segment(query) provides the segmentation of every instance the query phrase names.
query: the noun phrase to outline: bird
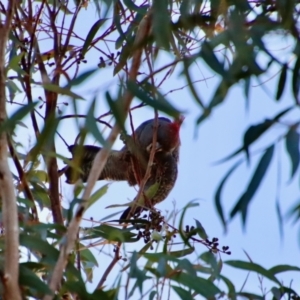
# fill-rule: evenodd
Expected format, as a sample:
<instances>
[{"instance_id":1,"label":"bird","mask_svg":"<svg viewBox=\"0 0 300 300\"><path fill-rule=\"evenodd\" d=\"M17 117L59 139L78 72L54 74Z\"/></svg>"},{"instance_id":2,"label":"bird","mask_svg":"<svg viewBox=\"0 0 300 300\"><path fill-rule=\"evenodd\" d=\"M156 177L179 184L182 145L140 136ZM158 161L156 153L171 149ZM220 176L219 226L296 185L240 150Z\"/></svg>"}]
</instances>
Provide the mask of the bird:
<instances>
[{"instance_id":1,"label":"bird","mask_svg":"<svg viewBox=\"0 0 300 300\"><path fill-rule=\"evenodd\" d=\"M151 152L154 146L154 156L150 174L144 186L144 196L145 200L142 206L137 198L133 200L131 205L122 213L120 220L129 219L134 216L138 216L143 210L152 208L156 204L164 200L168 195L174 186L177 178L179 157L180 139L179 133L183 118L181 117L173 121L164 117L159 117L156 119L150 119L142 123L134 132L131 136L120 135L125 145L121 150L112 150L102 171L98 179L99 180L127 181L130 186L136 185L140 186L147 170L147 167ZM86 182L95 157L102 148L90 145L72 145L68 147L72 155L72 162L76 165L80 165L80 171L76 170L73 165L69 164L63 170L67 179L66 182L73 185L79 178L84 182ZM156 144L153 146L153 136L156 130ZM155 191L151 193L151 187L157 186Z\"/></svg>"}]
</instances>

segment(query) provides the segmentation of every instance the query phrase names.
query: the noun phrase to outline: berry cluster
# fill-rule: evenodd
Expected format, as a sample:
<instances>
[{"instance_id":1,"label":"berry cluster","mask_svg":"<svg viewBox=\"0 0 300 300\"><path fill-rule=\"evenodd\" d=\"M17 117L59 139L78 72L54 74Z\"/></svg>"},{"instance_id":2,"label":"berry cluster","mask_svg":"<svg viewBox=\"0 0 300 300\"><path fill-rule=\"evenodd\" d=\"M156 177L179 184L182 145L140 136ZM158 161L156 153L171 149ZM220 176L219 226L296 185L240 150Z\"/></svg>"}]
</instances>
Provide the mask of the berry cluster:
<instances>
[{"instance_id":1,"label":"berry cluster","mask_svg":"<svg viewBox=\"0 0 300 300\"><path fill-rule=\"evenodd\" d=\"M144 219L148 218L148 222L144 224L143 223L135 225L137 230L138 230L138 239L143 238L145 243L148 243L151 239L151 235L154 231L159 232L161 232L165 221L164 218L159 211L150 211L148 215L144 214L142 218ZM134 218L137 218L140 213L139 213L134 216Z\"/></svg>"},{"instance_id":2,"label":"berry cluster","mask_svg":"<svg viewBox=\"0 0 300 300\"><path fill-rule=\"evenodd\" d=\"M166 223L164 218L159 211L152 209L148 214L144 214L140 220L142 221L138 223L136 222L142 213L138 211L134 216L134 221L132 222L138 232L137 237L144 240L144 243L149 243L152 239L155 243L160 238L165 240L166 236L161 235L162 229L166 229L170 227L172 228L174 233L172 237L176 239L176 234L179 230ZM228 246L222 246L222 248L219 248L219 242L218 238L214 237L211 240L207 238L205 239L198 239L195 237L197 234L197 230L194 226L186 225L184 233L186 234L187 238L195 242L201 243L207 247L210 251L214 253L221 252L230 255L231 253ZM158 234L158 239L154 238L155 234Z\"/></svg>"},{"instance_id":3,"label":"berry cluster","mask_svg":"<svg viewBox=\"0 0 300 300\"><path fill-rule=\"evenodd\" d=\"M114 63L116 58L120 55L120 54L119 50L116 54L114 53L112 53L109 57L108 55L107 60L106 62L102 56L98 59L100 59L100 63L99 61L98 66L100 68L105 68L107 63L109 67L110 66Z\"/></svg>"},{"instance_id":4,"label":"berry cluster","mask_svg":"<svg viewBox=\"0 0 300 300\"><path fill-rule=\"evenodd\" d=\"M210 249L213 253L222 252L229 255L231 254L231 251L227 251L229 250L229 246L222 246L222 249L219 249L219 242L218 238L215 237L211 239L213 240L206 239L205 242L206 244Z\"/></svg>"}]
</instances>

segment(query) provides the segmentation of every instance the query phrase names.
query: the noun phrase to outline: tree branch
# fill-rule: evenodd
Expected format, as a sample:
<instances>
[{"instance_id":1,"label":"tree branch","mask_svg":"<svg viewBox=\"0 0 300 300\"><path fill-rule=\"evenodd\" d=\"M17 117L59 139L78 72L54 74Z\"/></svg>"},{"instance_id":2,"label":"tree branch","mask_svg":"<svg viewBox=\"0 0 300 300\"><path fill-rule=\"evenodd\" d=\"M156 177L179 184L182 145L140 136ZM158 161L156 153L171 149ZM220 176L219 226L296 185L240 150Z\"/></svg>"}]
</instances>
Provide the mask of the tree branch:
<instances>
[{"instance_id":1,"label":"tree branch","mask_svg":"<svg viewBox=\"0 0 300 300\"><path fill-rule=\"evenodd\" d=\"M16 199L12 176L8 164L6 132L2 132L0 138L0 192L2 203L3 222L5 230L4 274L2 279L4 286L4 299L10 299L21 300L20 290L18 285L19 271L19 229ZM5 53L13 15L15 10L16 2L15 0L9 0L6 12L6 19L4 24L0 24L0 126L6 119L6 108L5 81L6 77L5 64Z\"/></svg>"},{"instance_id":2,"label":"tree branch","mask_svg":"<svg viewBox=\"0 0 300 300\"><path fill-rule=\"evenodd\" d=\"M88 205L88 201L94 185L103 169L105 165L110 152L110 150L120 131L119 125L115 123L107 139L107 147L105 147L99 152L95 158L87 183L83 196L83 203L79 205L75 215L70 224L64 240L66 240L60 251L60 255L53 271L49 286L54 293L58 288L67 262L68 256L73 249L76 240L77 234L82 217ZM151 23L151 18L149 12L141 22L136 35L135 44L140 46L140 41L145 39L149 34ZM129 80L135 81L138 74L143 48L141 47L136 47L133 56L131 68L129 74ZM127 116L133 96L131 92L127 90L124 95L123 100L124 106L123 108ZM54 297L50 295L46 295L43 300L49 300Z\"/></svg>"},{"instance_id":3,"label":"tree branch","mask_svg":"<svg viewBox=\"0 0 300 300\"><path fill-rule=\"evenodd\" d=\"M121 258L119 254L120 254L121 241L116 246L115 250L115 254L112 261L111 262L103 274L96 288L97 290L100 289L101 289L109 274L115 265Z\"/></svg>"},{"instance_id":4,"label":"tree branch","mask_svg":"<svg viewBox=\"0 0 300 300\"><path fill-rule=\"evenodd\" d=\"M19 176L25 196L32 202L32 206L31 210L32 212L33 220L38 221L38 214L37 210L32 193L29 186L24 172L22 167L15 150L11 139L9 135L7 135L7 140L10 153L13 160Z\"/></svg>"}]
</instances>

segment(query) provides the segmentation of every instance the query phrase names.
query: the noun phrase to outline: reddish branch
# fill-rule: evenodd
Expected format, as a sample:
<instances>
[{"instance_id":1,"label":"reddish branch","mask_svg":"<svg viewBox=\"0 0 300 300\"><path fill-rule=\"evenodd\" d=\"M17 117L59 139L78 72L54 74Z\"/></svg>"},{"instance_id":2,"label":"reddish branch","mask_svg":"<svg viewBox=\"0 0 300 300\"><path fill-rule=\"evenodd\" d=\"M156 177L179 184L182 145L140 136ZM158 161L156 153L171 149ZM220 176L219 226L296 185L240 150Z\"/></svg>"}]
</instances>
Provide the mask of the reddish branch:
<instances>
[{"instance_id":1,"label":"reddish branch","mask_svg":"<svg viewBox=\"0 0 300 300\"><path fill-rule=\"evenodd\" d=\"M32 216L33 220L38 221L38 214L37 210L32 193L29 186L23 169L17 155L12 143L12 142L9 136L7 136L8 145L11 156L14 162L16 168L19 175L20 180L25 196L32 202L32 206L31 210L32 212Z\"/></svg>"}]
</instances>

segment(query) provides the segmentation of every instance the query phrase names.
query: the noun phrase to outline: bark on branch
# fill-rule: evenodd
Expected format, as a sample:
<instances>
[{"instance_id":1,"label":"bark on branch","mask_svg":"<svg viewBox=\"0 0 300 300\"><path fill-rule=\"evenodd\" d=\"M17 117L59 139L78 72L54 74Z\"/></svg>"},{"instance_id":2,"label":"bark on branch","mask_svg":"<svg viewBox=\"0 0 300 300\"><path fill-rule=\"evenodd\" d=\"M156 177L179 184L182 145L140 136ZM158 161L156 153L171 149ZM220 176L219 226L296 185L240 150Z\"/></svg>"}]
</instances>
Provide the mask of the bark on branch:
<instances>
[{"instance_id":1,"label":"bark on branch","mask_svg":"<svg viewBox=\"0 0 300 300\"><path fill-rule=\"evenodd\" d=\"M0 194L2 202L3 223L5 230L5 241L4 274L2 280L4 287L4 299L10 299L21 300L20 290L18 285L19 271L19 229L17 209L16 198L12 175L9 168L8 161L8 154L6 132L2 132L0 136ZM16 2L15 0L9 0L6 12L6 18L4 24L0 24L0 127L6 119L6 108L5 85L6 74L5 71L5 53L13 15L15 10Z\"/></svg>"}]
</instances>

